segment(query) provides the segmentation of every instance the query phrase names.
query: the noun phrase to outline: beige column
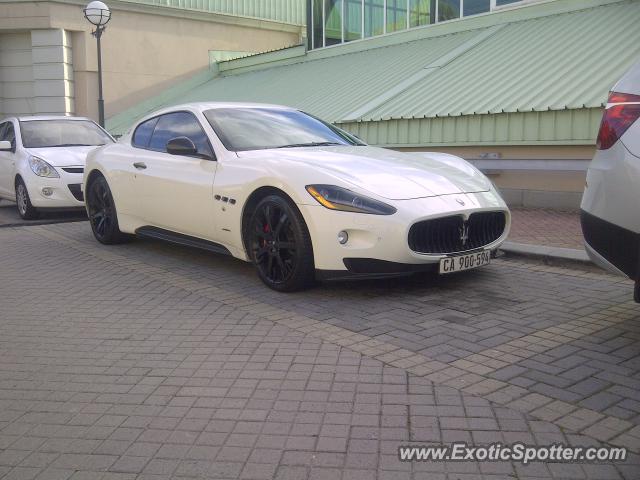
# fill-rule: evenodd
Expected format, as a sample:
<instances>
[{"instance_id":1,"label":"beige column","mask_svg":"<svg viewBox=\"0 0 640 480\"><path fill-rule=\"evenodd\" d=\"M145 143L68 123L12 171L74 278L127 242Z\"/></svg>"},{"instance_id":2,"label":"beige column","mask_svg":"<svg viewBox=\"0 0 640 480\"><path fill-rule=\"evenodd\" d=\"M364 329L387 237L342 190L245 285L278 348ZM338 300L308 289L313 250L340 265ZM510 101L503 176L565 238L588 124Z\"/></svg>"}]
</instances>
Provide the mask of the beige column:
<instances>
[{"instance_id":1,"label":"beige column","mask_svg":"<svg viewBox=\"0 0 640 480\"><path fill-rule=\"evenodd\" d=\"M24 32L4 33L0 34L0 118L7 116L30 114L34 112L32 55L31 40L29 31Z\"/></svg>"},{"instance_id":2,"label":"beige column","mask_svg":"<svg viewBox=\"0 0 640 480\"><path fill-rule=\"evenodd\" d=\"M35 111L39 114L66 115L73 115L75 111L74 100L74 87L72 61L71 34L63 29L50 29L48 30L32 30L31 39L34 85L34 97Z\"/></svg>"}]
</instances>

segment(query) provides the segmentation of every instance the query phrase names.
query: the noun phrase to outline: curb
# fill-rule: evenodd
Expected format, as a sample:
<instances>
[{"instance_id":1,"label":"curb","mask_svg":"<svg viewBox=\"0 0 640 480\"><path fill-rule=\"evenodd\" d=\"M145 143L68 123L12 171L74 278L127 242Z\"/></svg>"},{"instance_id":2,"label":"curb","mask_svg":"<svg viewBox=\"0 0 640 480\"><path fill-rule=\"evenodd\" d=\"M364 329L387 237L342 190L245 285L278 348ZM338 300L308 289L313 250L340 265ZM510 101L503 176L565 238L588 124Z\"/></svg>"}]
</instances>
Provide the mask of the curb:
<instances>
[{"instance_id":1,"label":"curb","mask_svg":"<svg viewBox=\"0 0 640 480\"><path fill-rule=\"evenodd\" d=\"M41 220L31 221L19 223L14 223L0 224L0 229L7 228L14 228L36 226L41 226L54 224L71 223L86 221L88 219L52 219L50 220Z\"/></svg>"},{"instance_id":2,"label":"curb","mask_svg":"<svg viewBox=\"0 0 640 480\"><path fill-rule=\"evenodd\" d=\"M556 261L562 261L593 265L585 250L537 245L509 242L505 242L499 249L509 255L528 257Z\"/></svg>"}]
</instances>

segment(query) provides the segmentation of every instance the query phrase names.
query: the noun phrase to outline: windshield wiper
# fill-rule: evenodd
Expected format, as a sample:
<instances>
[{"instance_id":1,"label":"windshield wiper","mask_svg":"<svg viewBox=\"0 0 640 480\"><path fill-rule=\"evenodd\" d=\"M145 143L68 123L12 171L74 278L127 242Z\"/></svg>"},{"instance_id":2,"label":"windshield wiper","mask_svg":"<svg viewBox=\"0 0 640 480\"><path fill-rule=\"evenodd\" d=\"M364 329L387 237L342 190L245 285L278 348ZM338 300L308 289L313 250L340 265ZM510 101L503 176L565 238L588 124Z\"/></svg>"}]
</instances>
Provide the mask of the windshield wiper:
<instances>
[{"instance_id":1,"label":"windshield wiper","mask_svg":"<svg viewBox=\"0 0 640 480\"><path fill-rule=\"evenodd\" d=\"M311 142L309 143L290 144L274 147L272 148L284 148L305 147L326 146L345 145L345 144L334 142Z\"/></svg>"}]
</instances>

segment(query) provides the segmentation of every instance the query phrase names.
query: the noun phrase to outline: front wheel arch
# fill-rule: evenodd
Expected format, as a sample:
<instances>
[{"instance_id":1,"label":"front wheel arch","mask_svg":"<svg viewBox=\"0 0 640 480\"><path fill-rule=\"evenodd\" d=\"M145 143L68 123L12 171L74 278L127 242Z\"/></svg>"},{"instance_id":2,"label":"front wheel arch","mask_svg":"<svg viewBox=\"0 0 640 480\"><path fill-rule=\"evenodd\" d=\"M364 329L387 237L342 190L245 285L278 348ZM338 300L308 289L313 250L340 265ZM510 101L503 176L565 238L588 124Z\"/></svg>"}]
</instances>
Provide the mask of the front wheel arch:
<instances>
[{"instance_id":1,"label":"front wheel arch","mask_svg":"<svg viewBox=\"0 0 640 480\"><path fill-rule=\"evenodd\" d=\"M262 198L252 211L250 219L245 227L245 242L247 246L248 255L254 264L259 277L268 287L280 292L292 292L306 289L313 285L315 278L315 266L311 235L299 208L286 196L275 192Z\"/></svg>"},{"instance_id":2,"label":"front wheel arch","mask_svg":"<svg viewBox=\"0 0 640 480\"><path fill-rule=\"evenodd\" d=\"M16 173L14 180L14 190L17 186L19 181L22 181L26 186L26 182L24 180L24 179L20 173Z\"/></svg>"},{"instance_id":3,"label":"front wheel arch","mask_svg":"<svg viewBox=\"0 0 640 480\"><path fill-rule=\"evenodd\" d=\"M85 185L87 191L89 189L88 188L91 184L95 180L100 177L104 177L104 175L99 170L95 169L90 172L88 176Z\"/></svg>"},{"instance_id":4,"label":"front wheel arch","mask_svg":"<svg viewBox=\"0 0 640 480\"><path fill-rule=\"evenodd\" d=\"M27 185L24 179L20 173L17 173L14 179L14 194L18 212L22 219L26 220L30 220L37 219L40 214L37 208L33 206ZM18 187L21 183L24 187L26 198L25 200L24 211L21 210L20 205L20 200L18 197Z\"/></svg>"},{"instance_id":5,"label":"front wheel arch","mask_svg":"<svg viewBox=\"0 0 640 480\"><path fill-rule=\"evenodd\" d=\"M291 197L286 192L279 188L271 186L264 186L258 188L251 193L244 205L241 217L241 228L242 244L246 255L250 260L250 251L247 239L246 229L249 221L256 207L260 201L270 195L279 195L289 202L291 206L299 212L308 231L308 226L304 218L304 216Z\"/></svg>"},{"instance_id":6,"label":"front wheel arch","mask_svg":"<svg viewBox=\"0 0 640 480\"><path fill-rule=\"evenodd\" d=\"M101 243L107 245L123 243L133 240L133 236L122 232L119 228L117 209L109 184L106 178L100 171L93 170L87 180L85 191L85 203L90 225L96 239ZM102 195L94 196L92 202L92 188L100 182L104 183L102 187L103 191ZM95 222L100 224L96 226Z\"/></svg>"}]
</instances>

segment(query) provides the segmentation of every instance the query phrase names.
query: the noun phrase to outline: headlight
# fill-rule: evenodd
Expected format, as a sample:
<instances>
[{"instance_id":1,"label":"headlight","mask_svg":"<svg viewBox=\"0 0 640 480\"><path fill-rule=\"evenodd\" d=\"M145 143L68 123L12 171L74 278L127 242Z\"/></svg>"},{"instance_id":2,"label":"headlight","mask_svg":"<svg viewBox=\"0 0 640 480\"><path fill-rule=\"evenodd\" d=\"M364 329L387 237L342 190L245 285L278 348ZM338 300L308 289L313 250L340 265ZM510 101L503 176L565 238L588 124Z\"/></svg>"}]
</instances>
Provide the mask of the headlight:
<instances>
[{"instance_id":1,"label":"headlight","mask_svg":"<svg viewBox=\"0 0 640 480\"><path fill-rule=\"evenodd\" d=\"M38 157L34 156L29 156L29 163L30 167L35 174L42 177L55 178L59 178L59 175L55 168L42 159Z\"/></svg>"},{"instance_id":2,"label":"headlight","mask_svg":"<svg viewBox=\"0 0 640 480\"><path fill-rule=\"evenodd\" d=\"M329 185L307 185L306 189L310 195L322 205L329 209L350 212L380 215L393 215L397 210L393 207L384 203L368 197L360 195L347 189L341 187Z\"/></svg>"}]
</instances>

